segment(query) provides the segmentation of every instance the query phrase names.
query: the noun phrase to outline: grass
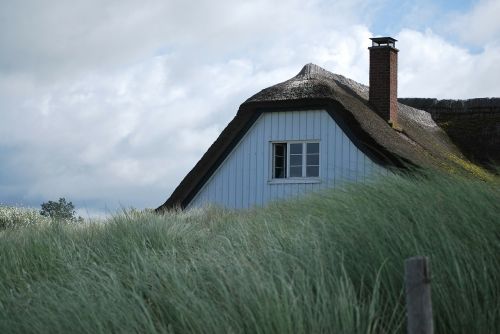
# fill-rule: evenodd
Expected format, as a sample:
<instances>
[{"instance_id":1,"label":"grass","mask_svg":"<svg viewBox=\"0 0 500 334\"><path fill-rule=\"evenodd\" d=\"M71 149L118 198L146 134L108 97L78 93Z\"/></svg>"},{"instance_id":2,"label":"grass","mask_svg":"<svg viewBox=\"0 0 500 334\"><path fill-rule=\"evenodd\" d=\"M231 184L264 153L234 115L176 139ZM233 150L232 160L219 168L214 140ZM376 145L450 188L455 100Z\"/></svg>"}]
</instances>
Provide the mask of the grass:
<instances>
[{"instance_id":1,"label":"grass","mask_svg":"<svg viewBox=\"0 0 500 334\"><path fill-rule=\"evenodd\" d=\"M124 212L101 224L76 225L59 222L32 224L19 228L5 227L0 235L0 333L107 333L111 332L192 333L248 332L253 333L406 333L403 287L403 260L408 257L422 254L430 256L432 269L432 293L436 333L497 333L500 327L500 190L497 180L489 183L456 176L429 173L411 177L391 176L370 184L352 186L343 191L330 191L297 200L271 204L267 208L237 213L214 208L170 213L160 216L145 212Z\"/></svg>"}]
</instances>

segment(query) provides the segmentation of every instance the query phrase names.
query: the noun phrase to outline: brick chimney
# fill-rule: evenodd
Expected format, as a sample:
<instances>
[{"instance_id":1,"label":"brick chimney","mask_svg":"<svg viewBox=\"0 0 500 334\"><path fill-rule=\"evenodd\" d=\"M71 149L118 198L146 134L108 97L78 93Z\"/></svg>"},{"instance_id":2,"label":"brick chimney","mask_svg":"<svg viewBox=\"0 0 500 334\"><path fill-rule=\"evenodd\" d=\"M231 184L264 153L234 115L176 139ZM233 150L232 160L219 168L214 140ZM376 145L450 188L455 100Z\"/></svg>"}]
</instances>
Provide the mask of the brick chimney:
<instances>
[{"instance_id":1,"label":"brick chimney","mask_svg":"<svg viewBox=\"0 0 500 334\"><path fill-rule=\"evenodd\" d=\"M399 50L394 47L397 40L390 37L377 37L375 38L370 38L372 41L372 46L368 48L370 53L369 84L369 101L379 115L397 129L399 128L398 121L397 83L397 55Z\"/></svg>"}]
</instances>

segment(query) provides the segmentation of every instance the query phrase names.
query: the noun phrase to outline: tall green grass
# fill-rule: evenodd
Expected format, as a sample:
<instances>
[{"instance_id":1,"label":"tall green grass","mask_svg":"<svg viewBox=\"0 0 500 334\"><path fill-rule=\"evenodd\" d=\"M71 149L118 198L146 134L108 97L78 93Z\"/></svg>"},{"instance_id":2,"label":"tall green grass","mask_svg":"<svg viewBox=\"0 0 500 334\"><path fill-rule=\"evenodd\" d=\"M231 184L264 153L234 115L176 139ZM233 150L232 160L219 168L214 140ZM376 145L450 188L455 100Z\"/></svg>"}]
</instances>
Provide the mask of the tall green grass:
<instances>
[{"instance_id":1,"label":"tall green grass","mask_svg":"<svg viewBox=\"0 0 500 334\"><path fill-rule=\"evenodd\" d=\"M499 185L454 176L421 174L413 177L392 176L367 185L354 185L342 191L330 191L297 200L272 204L267 208L237 213L213 208L171 213L161 216L148 213L125 212L101 224L71 225L60 223L33 225L20 229L6 229L0 233L0 333L107 333L111 332L192 333L246 332L251 333L402 333L406 332L403 287L403 260L413 255L429 255L432 267L432 293L436 329L437 333L497 333L500 328L500 190Z\"/></svg>"}]
</instances>

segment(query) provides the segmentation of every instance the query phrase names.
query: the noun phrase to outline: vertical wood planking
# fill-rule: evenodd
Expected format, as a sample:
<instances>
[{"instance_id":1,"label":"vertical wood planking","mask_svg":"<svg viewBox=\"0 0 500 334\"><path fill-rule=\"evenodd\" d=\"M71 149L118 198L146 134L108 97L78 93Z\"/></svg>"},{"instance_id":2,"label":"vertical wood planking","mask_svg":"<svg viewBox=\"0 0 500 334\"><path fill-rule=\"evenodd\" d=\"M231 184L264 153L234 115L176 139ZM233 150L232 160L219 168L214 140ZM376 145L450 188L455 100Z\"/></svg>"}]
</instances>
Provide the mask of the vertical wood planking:
<instances>
[{"instance_id":1,"label":"vertical wood planking","mask_svg":"<svg viewBox=\"0 0 500 334\"><path fill-rule=\"evenodd\" d=\"M342 151L342 134L343 134L339 127L335 123L334 129L335 133L334 146L334 158L335 174L335 178L336 186L343 178L343 169L342 158L343 160Z\"/></svg>"},{"instance_id":2,"label":"vertical wood planking","mask_svg":"<svg viewBox=\"0 0 500 334\"><path fill-rule=\"evenodd\" d=\"M263 166L263 143L265 142L263 128L262 126L259 126L255 129L257 138L253 141L255 141L255 165L256 171L255 175L256 178L253 182L251 178L251 182L255 185L255 202L251 205L258 206L262 205L262 188L259 184L259 180L262 180L264 177L264 170L260 167ZM260 119L255 122L258 124Z\"/></svg>"},{"instance_id":3,"label":"vertical wood planking","mask_svg":"<svg viewBox=\"0 0 500 334\"><path fill-rule=\"evenodd\" d=\"M290 118L290 114L298 114L295 112L296 113L286 112L280 112L279 114L278 112L279 118L279 129L280 127L279 136L279 140L283 140L289 136L289 133L286 120ZM288 195L284 192L289 188L286 188L282 186L278 186L277 189L277 195L275 195L279 198L283 198Z\"/></svg>"},{"instance_id":4,"label":"vertical wood planking","mask_svg":"<svg viewBox=\"0 0 500 334\"><path fill-rule=\"evenodd\" d=\"M333 187L335 185L334 164L334 138L334 129L336 128L331 126L326 118L327 117L331 117L325 113L321 113L321 132L323 137L321 144L320 142L321 153L320 157L321 161L322 171L326 174L322 177L328 181L321 184L323 188L327 182L333 183Z\"/></svg>"},{"instance_id":5,"label":"vertical wood planking","mask_svg":"<svg viewBox=\"0 0 500 334\"><path fill-rule=\"evenodd\" d=\"M248 177L250 174L250 168L249 157L251 150L251 141L244 141L244 149L246 153L242 155L242 167L240 170L242 181L242 186L241 193L242 191L241 200L241 208L248 208L249 202L250 185L248 181Z\"/></svg>"},{"instance_id":6,"label":"vertical wood planking","mask_svg":"<svg viewBox=\"0 0 500 334\"><path fill-rule=\"evenodd\" d=\"M352 141L349 140L349 168L351 176L351 180L355 181L356 182L358 181L357 174L358 170L357 169L357 156L358 150L357 148Z\"/></svg>"},{"instance_id":7,"label":"vertical wood planking","mask_svg":"<svg viewBox=\"0 0 500 334\"><path fill-rule=\"evenodd\" d=\"M287 135L294 140L298 140L300 135L299 136L300 130L300 111L298 112L291 112L291 116L293 119L293 126L291 130Z\"/></svg>"},{"instance_id":8,"label":"vertical wood planking","mask_svg":"<svg viewBox=\"0 0 500 334\"><path fill-rule=\"evenodd\" d=\"M349 152L350 148L349 143L351 142L350 141L343 131L341 136L342 144L342 158L341 162L343 174L343 178L347 180L352 181L350 177Z\"/></svg>"},{"instance_id":9,"label":"vertical wood planking","mask_svg":"<svg viewBox=\"0 0 500 334\"><path fill-rule=\"evenodd\" d=\"M268 181L271 177L270 173L272 172L270 167L271 161L269 161L270 157L270 143L271 137L272 123L271 125L272 116L268 114L264 114L262 117L262 122L265 128L264 137L265 139L262 147L263 151L263 164L262 168L266 176L263 181L262 187L263 191L263 202L264 204L269 201L270 197L270 187L266 186Z\"/></svg>"}]
</instances>

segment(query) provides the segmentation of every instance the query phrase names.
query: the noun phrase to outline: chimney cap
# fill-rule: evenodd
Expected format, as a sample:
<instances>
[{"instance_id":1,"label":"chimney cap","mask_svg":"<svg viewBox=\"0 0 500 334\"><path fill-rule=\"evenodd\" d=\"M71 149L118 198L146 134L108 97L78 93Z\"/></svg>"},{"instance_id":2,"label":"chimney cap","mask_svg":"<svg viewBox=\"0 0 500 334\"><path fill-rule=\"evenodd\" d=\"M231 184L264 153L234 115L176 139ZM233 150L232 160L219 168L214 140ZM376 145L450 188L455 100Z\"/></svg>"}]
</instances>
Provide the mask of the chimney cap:
<instances>
[{"instance_id":1,"label":"chimney cap","mask_svg":"<svg viewBox=\"0 0 500 334\"><path fill-rule=\"evenodd\" d=\"M373 40L372 41L372 47L390 47L395 48L395 43L397 40L391 37L374 37L369 39Z\"/></svg>"}]
</instances>

